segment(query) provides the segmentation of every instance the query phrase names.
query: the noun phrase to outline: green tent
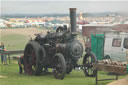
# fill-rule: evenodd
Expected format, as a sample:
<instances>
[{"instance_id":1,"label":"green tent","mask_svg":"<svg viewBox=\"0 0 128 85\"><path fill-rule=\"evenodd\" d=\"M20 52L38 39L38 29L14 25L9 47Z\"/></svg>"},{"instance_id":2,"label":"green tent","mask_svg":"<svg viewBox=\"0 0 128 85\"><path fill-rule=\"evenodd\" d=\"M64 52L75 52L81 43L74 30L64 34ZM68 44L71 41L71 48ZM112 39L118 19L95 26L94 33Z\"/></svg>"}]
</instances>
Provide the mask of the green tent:
<instances>
[{"instance_id":1,"label":"green tent","mask_svg":"<svg viewBox=\"0 0 128 85\"><path fill-rule=\"evenodd\" d=\"M91 34L91 51L97 56L97 60L102 60L104 55L104 34L97 34L95 35Z\"/></svg>"}]
</instances>

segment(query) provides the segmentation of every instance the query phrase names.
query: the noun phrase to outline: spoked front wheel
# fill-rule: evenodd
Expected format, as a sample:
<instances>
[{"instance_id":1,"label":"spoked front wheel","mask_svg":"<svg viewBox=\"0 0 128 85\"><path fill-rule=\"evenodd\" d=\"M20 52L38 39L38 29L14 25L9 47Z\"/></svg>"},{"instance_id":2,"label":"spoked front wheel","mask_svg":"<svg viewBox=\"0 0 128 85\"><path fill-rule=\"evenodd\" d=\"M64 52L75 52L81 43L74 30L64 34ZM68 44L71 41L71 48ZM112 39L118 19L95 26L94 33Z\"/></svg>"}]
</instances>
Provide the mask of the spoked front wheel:
<instances>
[{"instance_id":1,"label":"spoked front wheel","mask_svg":"<svg viewBox=\"0 0 128 85\"><path fill-rule=\"evenodd\" d=\"M84 55L83 64L83 69L85 76L94 77L96 76L96 69L93 68L93 63L96 63L96 56L91 52L87 52L85 56Z\"/></svg>"},{"instance_id":2,"label":"spoked front wheel","mask_svg":"<svg viewBox=\"0 0 128 85\"><path fill-rule=\"evenodd\" d=\"M53 70L53 74L56 79L62 79L60 80L64 79L66 71L66 65L64 57L61 53L56 53L54 57L55 58L54 63L55 68Z\"/></svg>"}]
</instances>

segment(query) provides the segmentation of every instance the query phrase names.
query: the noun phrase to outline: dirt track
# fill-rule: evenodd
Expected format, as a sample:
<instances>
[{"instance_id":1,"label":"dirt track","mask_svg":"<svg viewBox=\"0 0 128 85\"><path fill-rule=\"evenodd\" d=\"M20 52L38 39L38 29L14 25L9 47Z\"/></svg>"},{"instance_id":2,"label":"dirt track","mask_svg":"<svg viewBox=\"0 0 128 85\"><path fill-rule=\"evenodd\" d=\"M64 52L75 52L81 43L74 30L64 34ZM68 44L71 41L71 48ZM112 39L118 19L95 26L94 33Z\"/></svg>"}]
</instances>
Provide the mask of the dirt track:
<instances>
[{"instance_id":1,"label":"dirt track","mask_svg":"<svg viewBox=\"0 0 128 85\"><path fill-rule=\"evenodd\" d=\"M126 78L118 80L119 81L115 81L111 83L107 84L108 85L128 85L128 77L126 77Z\"/></svg>"},{"instance_id":2,"label":"dirt track","mask_svg":"<svg viewBox=\"0 0 128 85\"><path fill-rule=\"evenodd\" d=\"M7 76L1 76L0 74L0 78L7 78Z\"/></svg>"}]
</instances>

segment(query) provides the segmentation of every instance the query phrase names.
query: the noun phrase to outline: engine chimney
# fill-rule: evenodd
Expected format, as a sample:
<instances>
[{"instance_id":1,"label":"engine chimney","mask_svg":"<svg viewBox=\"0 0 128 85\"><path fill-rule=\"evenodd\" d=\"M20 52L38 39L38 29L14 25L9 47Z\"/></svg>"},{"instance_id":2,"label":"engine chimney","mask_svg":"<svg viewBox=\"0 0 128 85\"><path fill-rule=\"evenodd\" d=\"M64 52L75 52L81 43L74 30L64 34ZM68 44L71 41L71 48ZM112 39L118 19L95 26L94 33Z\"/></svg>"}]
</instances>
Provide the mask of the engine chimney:
<instances>
[{"instance_id":1,"label":"engine chimney","mask_svg":"<svg viewBox=\"0 0 128 85\"><path fill-rule=\"evenodd\" d=\"M71 8L69 9L70 11L70 18L71 30L72 35L73 34L77 32L76 23L76 8Z\"/></svg>"}]
</instances>

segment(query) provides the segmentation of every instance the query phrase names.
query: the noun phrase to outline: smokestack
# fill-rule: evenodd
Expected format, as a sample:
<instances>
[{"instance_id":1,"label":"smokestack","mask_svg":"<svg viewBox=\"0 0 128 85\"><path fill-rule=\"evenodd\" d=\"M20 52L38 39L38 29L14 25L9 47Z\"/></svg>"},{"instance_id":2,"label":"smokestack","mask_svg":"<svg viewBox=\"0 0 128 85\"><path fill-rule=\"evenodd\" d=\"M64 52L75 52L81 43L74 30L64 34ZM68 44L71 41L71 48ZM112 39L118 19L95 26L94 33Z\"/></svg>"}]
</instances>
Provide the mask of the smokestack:
<instances>
[{"instance_id":1,"label":"smokestack","mask_svg":"<svg viewBox=\"0 0 128 85\"><path fill-rule=\"evenodd\" d=\"M70 18L71 30L72 33L76 33L77 32L76 25L76 8L71 8L69 9L70 11Z\"/></svg>"}]
</instances>

